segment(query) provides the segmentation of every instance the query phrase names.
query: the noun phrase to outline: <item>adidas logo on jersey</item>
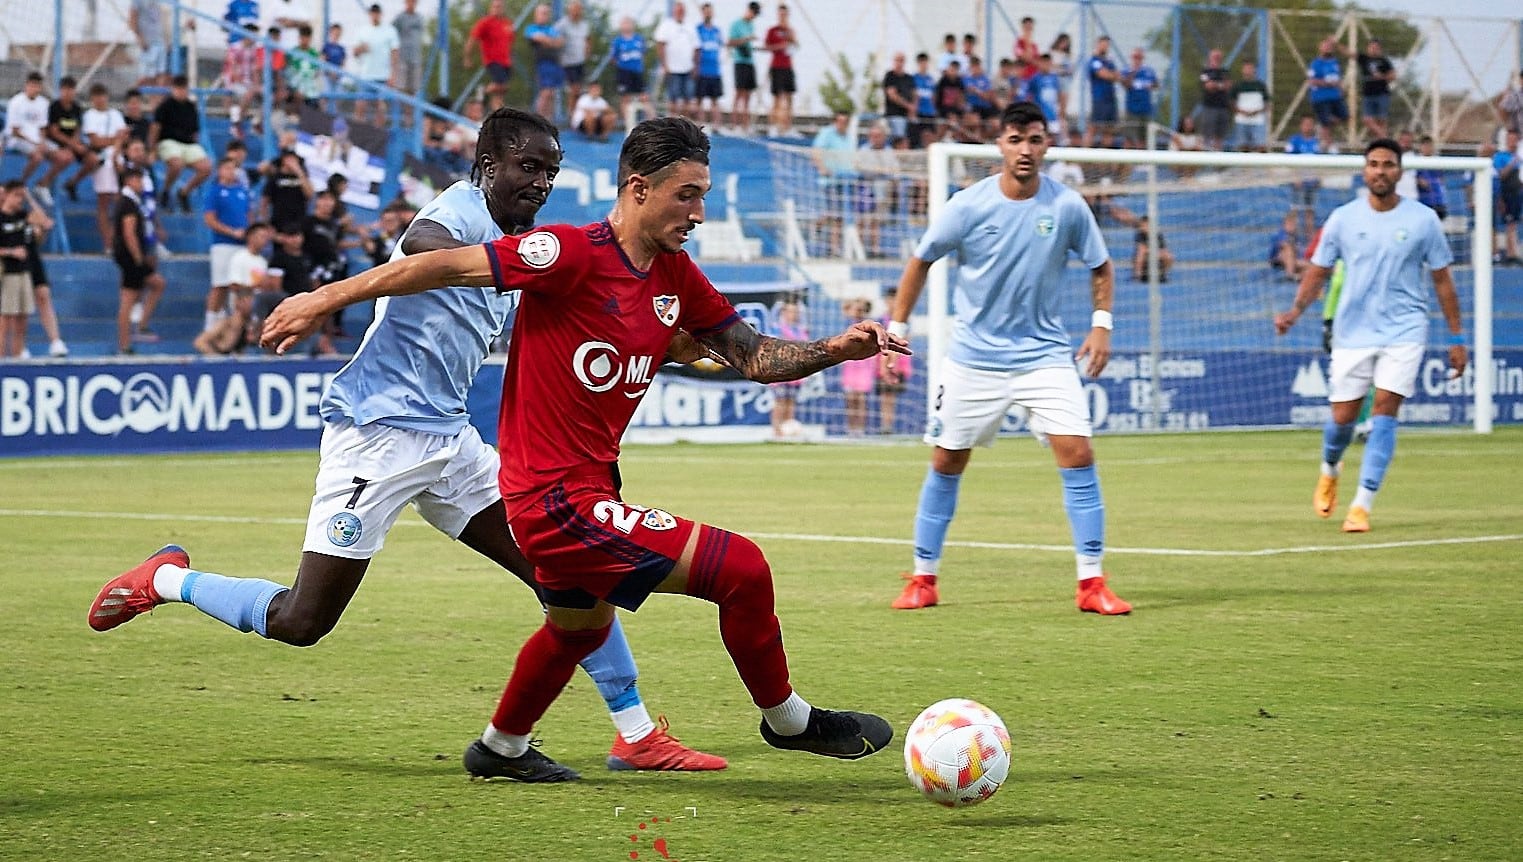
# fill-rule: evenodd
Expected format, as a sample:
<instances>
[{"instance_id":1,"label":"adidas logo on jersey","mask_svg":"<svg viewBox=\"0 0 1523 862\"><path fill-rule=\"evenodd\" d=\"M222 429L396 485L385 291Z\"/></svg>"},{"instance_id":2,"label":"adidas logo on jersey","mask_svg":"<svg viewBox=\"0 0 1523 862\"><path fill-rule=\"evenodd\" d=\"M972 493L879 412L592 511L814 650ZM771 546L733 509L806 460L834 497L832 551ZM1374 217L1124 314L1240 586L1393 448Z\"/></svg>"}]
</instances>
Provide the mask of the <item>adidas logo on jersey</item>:
<instances>
[{"instance_id":1,"label":"adidas logo on jersey","mask_svg":"<svg viewBox=\"0 0 1523 862\"><path fill-rule=\"evenodd\" d=\"M603 312L612 315L618 315L622 312L616 297L610 297L602 306Z\"/></svg>"}]
</instances>

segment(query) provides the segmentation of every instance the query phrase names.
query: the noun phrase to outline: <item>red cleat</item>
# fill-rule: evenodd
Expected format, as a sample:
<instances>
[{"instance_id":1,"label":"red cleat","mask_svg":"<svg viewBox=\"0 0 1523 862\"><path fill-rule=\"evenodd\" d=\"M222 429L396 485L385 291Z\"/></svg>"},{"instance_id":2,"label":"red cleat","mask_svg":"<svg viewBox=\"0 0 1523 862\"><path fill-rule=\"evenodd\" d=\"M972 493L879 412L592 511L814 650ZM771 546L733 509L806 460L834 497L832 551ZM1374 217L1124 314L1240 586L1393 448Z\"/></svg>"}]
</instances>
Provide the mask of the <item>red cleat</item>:
<instances>
[{"instance_id":1,"label":"red cleat","mask_svg":"<svg viewBox=\"0 0 1523 862\"><path fill-rule=\"evenodd\" d=\"M1125 615L1131 612L1132 606L1115 595L1106 584L1104 575L1079 581L1076 596L1076 605L1080 611L1105 615Z\"/></svg>"},{"instance_id":2,"label":"red cleat","mask_svg":"<svg viewBox=\"0 0 1523 862\"><path fill-rule=\"evenodd\" d=\"M918 609L934 606L940 601L936 583L937 575L903 575L907 582L901 594L892 604L893 609Z\"/></svg>"},{"instance_id":3,"label":"red cleat","mask_svg":"<svg viewBox=\"0 0 1523 862\"><path fill-rule=\"evenodd\" d=\"M176 545L167 545L137 566L105 584L90 607L88 622L91 628L97 631L107 631L122 624L164 602L153 587L153 577L160 565L171 564L189 568L188 552Z\"/></svg>"},{"instance_id":4,"label":"red cleat","mask_svg":"<svg viewBox=\"0 0 1523 862\"><path fill-rule=\"evenodd\" d=\"M607 760L609 770L694 771L722 770L728 766L724 758L688 748L668 732L669 726L665 716L661 716L655 729L637 743L626 742L621 736L617 736Z\"/></svg>"}]
</instances>

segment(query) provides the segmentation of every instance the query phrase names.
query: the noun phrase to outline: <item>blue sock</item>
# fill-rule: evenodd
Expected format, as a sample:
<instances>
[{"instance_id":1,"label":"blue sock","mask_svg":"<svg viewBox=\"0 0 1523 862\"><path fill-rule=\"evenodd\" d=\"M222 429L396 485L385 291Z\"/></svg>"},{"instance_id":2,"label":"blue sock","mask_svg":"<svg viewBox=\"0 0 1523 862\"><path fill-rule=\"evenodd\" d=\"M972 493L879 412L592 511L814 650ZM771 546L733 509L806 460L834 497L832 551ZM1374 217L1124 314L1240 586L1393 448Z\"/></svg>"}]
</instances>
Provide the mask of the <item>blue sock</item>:
<instances>
[{"instance_id":1,"label":"blue sock","mask_svg":"<svg viewBox=\"0 0 1523 862\"><path fill-rule=\"evenodd\" d=\"M618 712L642 703L636 683L638 674L636 665L619 621L616 615L610 631L603 645L585 658L580 665L593 680L611 712Z\"/></svg>"},{"instance_id":2,"label":"blue sock","mask_svg":"<svg viewBox=\"0 0 1523 862\"><path fill-rule=\"evenodd\" d=\"M1059 468L1063 486L1064 506L1070 521L1076 556L1079 562L1080 578L1100 576L1100 560L1104 550L1105 514L1096 468L1091 465L1078 468Z\"/></svg>"},{"instance_id":3,"label":"blue sock","mask_svg":"<svg viewBox=\"0 0 1523 862\"><path fill-rule=\"evenodd\" d=\"M956 510L961 474L946 475L929 468L920 493L914 525L914 563L915 573L936 574L941 556L946 534Z\"/></svg>"},{"instance_id":4,"label":"blue sock","mask_svg":"<svg viewBox=\"0 0 1523 862\"><path fill-rule=\"evenodd\" d=\"M1360 487L1371 492L1378 491L1394 454L1396 442L1397 419L1391 416L1377 415L1372 417L1372 426L1369 437L1366 443L1360 471Z\"/></svg>"},{"instance_id":5,"label":"blue sock","mask_svg":"<svg viewBox=\"0 0 1523 862\"><path fill-rule=\"evenodd\" d=\"M274 597L289 588L270 581L259 579L235 578L192 570L187 572L181 591L182 597L203 612L243 632L253 631L266 638L266 615L269 603Z\"/></svg>"},{"instance_id":6,"label":"blue sock","mask_svg":"<svg viewBox=\"0 0 1523 862\"><path fill-rule=\"evenodd\" d=\"M1337 424L1330 420L1324 428L1323 461L1329 465L1337 465L1341 460L1345 451L1351 442L1355 428L1355 423L1343 424Z\"/></svg>"}]
</instances>

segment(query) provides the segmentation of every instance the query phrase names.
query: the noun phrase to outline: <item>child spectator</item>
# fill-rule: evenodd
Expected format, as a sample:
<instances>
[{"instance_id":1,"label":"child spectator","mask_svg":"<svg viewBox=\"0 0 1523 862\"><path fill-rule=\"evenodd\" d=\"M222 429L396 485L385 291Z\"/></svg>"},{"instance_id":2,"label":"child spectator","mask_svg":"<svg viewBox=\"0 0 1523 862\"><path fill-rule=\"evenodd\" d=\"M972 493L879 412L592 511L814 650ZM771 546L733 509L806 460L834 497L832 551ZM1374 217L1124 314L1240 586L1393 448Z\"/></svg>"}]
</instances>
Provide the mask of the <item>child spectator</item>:
<instances>
[{"instance_id":1,"label":"child spectator","mask_svg":"<svg viewBox=\"0 0 1523 862\"><path fill-rule=\"evenodd\" d=\"M875 356L861 360L848 361L841 364L841 385L844 393L846 409L846 429L849 437L860 438L866 435L868 396L873 390L878 376L878 366L882 358ZM867 319L872 305L867 298L844 301L842 308L843 313L849 321L848 325Z\"/></svg>"},{"instance_id":2,"label":"child spectator","mask_svg":"<svg viewBox=\"0 0 1523 862\"><path fill-rule=\"evenodd\" d=\"M571 126L583 134L597 141L606 141L617 120L616 115L607 101L603 98L601 84L593 80L588 86L586 91L577 99L571 115Z\"/></svg>"},{"instance_id":3,"label":"child spectator","mask_svg":"<svg viewBox=\"0 0 1523 862\"><path fill-rule=\"evenodd\" d=\"M137 140L143 143L146 147L149 141L152 123L152 119L144 113L143 95L136 89L129 89L124 95L123 118L127 127L129 140Z\"/></svg>"},{"instance_id":4,"label":"child spectator","mask_svg":"<svg viewBox=\"0 0 1523 862\"><path fill-rule=\"evenodd\" d=\"M232 297L231 313L219 321L217 325L202 332L193 342L194 349L205 355L231 354L240 350L248 343L257 339L257 333L249 332L255 292L278 288L270 274L268 264L262 253L274 234L269 225L260 221L247 226L243 243L228 261L227 287Z\"/></svg>"},{"instance_id":5,"label":"child spectator","mask_svg":"<svg viewBox=\"0 0 1523 862\"><path fill-rule=\"evenodd\" d=\"M1145 214L1135 218L1134 250L1132 271L1133 279L1140 282L1148 280L1150 264L1149 251L1149 218ZM1159 252L1159 281L1167 284L1174 260L1172 253L1168 250L1165 237L1160 230L1157 237Z\"/></svg>"},{"instance_id":6,"label":"child spectator","mask_svg":"<svg viewBox=\"0 0 1523 862\"><path fill-rule=\"evenodd\" d=\"M74 78L66 76L60 80L58 98L48 108L48 124L44 133L61 151L67 153L67 158L55 160L53 166L41 180L42 188L50 188L53 181L70 163L78 162L79 168L65 187L70 200L78 201L78 185L101 164L98 155L89 147L81 133L83 117L83 107L76 101L77 84Z\"/></svg>"},{"instance_id":7,"label":"child spectator","mask_svg":"<svg viewBox=\"0 0 1523 862\"><path fill-rule=\"evenodd\" d=\"M23 184L27 183L34 171L46 160L66 166L70 156L60 151L44 134L48 122L49 100L42 93L43 75L34 71L27 75L22 91L13 96L8 102L3 132L4 140L3 152L14 152L25 156L27 160L20 177ZM51 193L38 195L48 207L52 205Z\"/></svg>"}]
</instances>

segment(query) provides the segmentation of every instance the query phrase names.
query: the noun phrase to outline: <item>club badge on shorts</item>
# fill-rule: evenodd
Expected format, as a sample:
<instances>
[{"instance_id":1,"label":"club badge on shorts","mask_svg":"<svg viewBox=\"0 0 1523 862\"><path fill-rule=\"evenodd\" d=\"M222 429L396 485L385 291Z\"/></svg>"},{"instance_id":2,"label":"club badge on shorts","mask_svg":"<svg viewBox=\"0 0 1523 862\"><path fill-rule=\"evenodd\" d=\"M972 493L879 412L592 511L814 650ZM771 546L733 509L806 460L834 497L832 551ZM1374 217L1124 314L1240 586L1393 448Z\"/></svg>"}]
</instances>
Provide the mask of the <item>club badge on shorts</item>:
<instances>
[{"instance_id":1,"label":"club badge on shorts","mask_svg":"<svg viewBox=\"0 0 1523 862\"><path fill-rule=\"evenodd\" d=\"M552 233L541 231L525 236L518 244L518 253L526 265L538 269L543 269L552 265L558 258L561 248L558 238Z\"/></svg>"},{"instance_id":2,"label":"club badge on shorts","mask_svg":"<svg viewBox=\"0 0 1523 862\"><path fill-rule=\"evenodd\" d=\"M337 513L330 518L327 525L327 535L331 543L339 547L348 547L353 545L362 537L363 527L361 520L353 513L345 511Z\"/></svg>"}]
</instances>

